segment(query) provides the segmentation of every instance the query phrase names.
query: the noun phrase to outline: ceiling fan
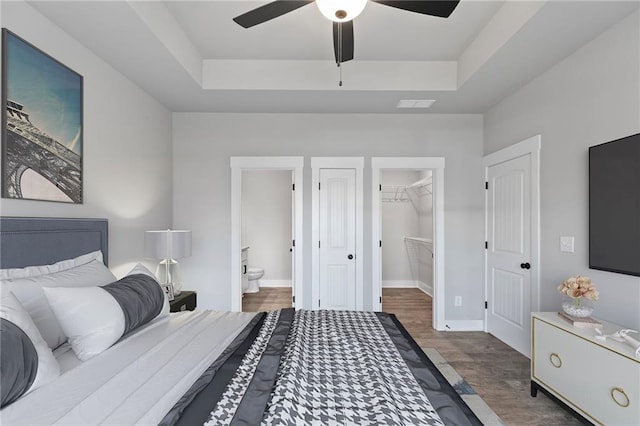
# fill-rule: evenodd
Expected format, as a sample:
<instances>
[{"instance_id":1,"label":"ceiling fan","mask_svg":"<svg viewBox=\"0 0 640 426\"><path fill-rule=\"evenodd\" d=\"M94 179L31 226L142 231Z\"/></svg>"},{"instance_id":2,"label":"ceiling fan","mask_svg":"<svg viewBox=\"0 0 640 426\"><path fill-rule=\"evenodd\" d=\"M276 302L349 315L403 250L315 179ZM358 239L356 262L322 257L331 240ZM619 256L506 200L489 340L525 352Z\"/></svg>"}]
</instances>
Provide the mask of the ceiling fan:
<instances>
[{"instance_id":1,"label":"ceiling fan","mask_svg":"<svg viewBox=\"0 0 640 426\"><path fill-rule=\"evenodd\" d=\"M353 20L361 13L366 5L367 0L314 0L317 5L323 15L333 22L333 39L335 59L337 64L354 59L354 52ZM234 18L233 20L244 28L249 28L286 14L306 5L315 2L312 0L276 0ZM450 16L458 4L460 0L369 0L377 3L416 13L446 18Z\"/></svg>"}]
</instances>

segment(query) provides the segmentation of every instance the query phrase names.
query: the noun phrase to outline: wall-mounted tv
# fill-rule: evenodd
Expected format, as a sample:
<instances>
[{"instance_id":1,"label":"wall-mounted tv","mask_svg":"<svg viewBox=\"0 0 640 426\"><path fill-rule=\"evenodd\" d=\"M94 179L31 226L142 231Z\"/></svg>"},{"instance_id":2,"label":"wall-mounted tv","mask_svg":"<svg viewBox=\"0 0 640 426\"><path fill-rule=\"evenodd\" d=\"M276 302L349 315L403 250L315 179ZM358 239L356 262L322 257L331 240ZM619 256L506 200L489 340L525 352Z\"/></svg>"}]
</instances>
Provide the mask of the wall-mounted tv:
<instances>
[{"instance_id":1,"label":"wall-mounted tv","mask_svg":"<svg viewBox=\"0 0 640 426\"><path fill-rule=\"evenodd\" d=\"M640 133L589 148L589 268L640 276Z\"/></svg>"}]
</instances>

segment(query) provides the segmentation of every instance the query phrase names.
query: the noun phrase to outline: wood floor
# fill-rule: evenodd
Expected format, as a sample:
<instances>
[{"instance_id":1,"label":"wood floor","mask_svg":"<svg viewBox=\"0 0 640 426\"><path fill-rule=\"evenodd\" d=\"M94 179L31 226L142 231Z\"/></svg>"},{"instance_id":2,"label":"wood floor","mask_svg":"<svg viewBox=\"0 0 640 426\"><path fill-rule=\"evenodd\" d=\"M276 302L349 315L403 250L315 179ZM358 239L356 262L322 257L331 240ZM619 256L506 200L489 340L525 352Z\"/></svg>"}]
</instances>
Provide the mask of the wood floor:
<instances>
[{"instance_id":1,"label":"wood floor","mask_svg":"<svg viewBox=\"0 0 640 426\"><path fill-rule=\"evenodd\" d=\"M437 332L432 327L432 307L431 298L417 289L383 289L383 311L395 314L421 347L428 348L435 348L474 389L507 425L577 425L582 424L563 409L540 392L536 398L530 397L530 360L489 334L482 332ZM259 293L247 294L243 297L243 311L263 311L287 307L291 307L291 289L275 288L261 288Z\"/></svg>"},{"instance_id":2,"label":"wood floor","mask_svg":"<svg viewBox=\"0 0 640 426\"><path fill-rule=\"evenodd\" d=\"M291 288L283 288L261 287L259 293L245 293L242 300L243 312L259 312L292 307L292 293Z\"/></svg>"}]
</instances>

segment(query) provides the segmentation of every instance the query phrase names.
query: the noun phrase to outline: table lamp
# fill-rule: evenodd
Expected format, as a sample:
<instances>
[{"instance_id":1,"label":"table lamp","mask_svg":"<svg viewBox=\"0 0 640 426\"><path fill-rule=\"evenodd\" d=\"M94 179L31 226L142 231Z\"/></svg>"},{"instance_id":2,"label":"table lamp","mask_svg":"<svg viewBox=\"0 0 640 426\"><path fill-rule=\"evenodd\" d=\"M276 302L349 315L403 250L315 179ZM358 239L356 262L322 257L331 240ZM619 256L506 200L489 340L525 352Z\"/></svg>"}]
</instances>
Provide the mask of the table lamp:
<instances>
[{"instance_id":1,"label":"table lamp","mask_svg":"<svg viewBox=\"0 0 640 426\"><path fill-rule=\"evenodd\" d=\"M179 269L179 265L176 259L183 258L191 256L191 231L181 230L172 230L159 230L145 231L145 244L144 253L146 258L160 259L156 272L156 276L162 285L172 285L174 295L180 294L182 287L182 277Z\"/></svg>"}]
</instances>

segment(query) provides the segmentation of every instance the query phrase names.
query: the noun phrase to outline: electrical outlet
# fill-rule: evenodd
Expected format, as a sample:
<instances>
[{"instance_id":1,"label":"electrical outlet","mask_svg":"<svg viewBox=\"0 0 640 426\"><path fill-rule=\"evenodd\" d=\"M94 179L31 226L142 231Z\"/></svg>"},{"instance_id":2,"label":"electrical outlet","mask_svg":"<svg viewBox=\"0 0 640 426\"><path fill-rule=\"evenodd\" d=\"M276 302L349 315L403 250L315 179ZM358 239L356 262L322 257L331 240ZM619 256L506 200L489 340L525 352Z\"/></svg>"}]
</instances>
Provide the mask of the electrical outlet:
<instances>
[{"instance_id":1,"label":"electrical outlet","mask_svg":"<svg viewBox=\"0 0 640 426\"><path fill-rule=\"evenodd\" d=\"M560 239L560 251L562 252L573 253L574 251L574 237L572 236L561 236Z\"/></svg>"},{"instance_id":2,"label":"electrical outlet","mask_svg":"<svg viewBox=\"0 0 640 426\"><path fill-rule=\"evenodd\" d=\"M460 296L455 296L454 303L454 305L458 307L461 306L462 306L462 297Z\"/></svg>"}]
</instances>

